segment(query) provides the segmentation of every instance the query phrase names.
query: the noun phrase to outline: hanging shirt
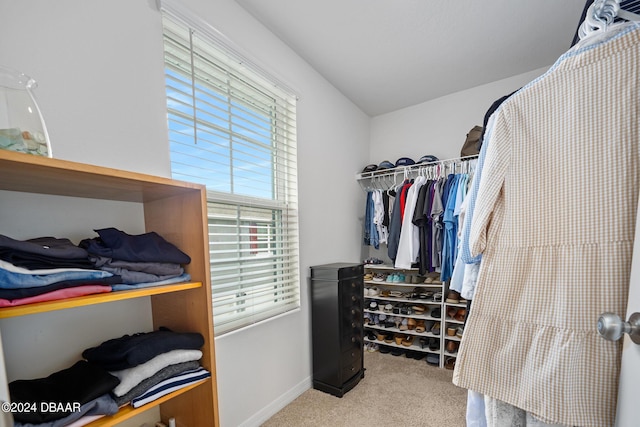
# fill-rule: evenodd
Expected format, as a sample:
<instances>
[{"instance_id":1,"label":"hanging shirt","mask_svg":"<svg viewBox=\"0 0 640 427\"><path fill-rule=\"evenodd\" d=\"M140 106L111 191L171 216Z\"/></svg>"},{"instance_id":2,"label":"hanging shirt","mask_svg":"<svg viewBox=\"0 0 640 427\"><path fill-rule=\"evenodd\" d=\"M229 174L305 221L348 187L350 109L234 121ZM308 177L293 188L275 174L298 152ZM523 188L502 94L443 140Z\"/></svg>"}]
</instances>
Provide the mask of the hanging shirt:
<instances>
[{"instance_id":1,"label":"hanging shirt","mask_svg":"<svg viewBox=\"0 0 640 427\"><path fill-rule=\"evenodd\" d=\"M400 205L400 192L404 184L402 184L396 188L396 195L393 202L390 215L390 221L388 241L387 250L388 248L388 257L393 261L396 259L402 224Z\"/></svg>"},{"instance_id":2,"label":"hanging shirt","mask_svg":"<svg viewBox=\"0 0 640 427\"><path fill-rule=\"evenodd\" d=\"M454 215L455 206L456 202L460 175L449 175L448 181L450 183L447 197L446 198L446 207L443 215L444 231L443 239L442 262L441 280L444 282L450 280L453 269L453 265L455 261L455 257L457 237L457 221Z\"/></svg>"},{"instance_id":3,"label":"hanging shirt","mask_svg":"<svg viewBox=\"0 0 640 427\"><path fill-rule=\"evenodd\" d=\"M394 264L396 268L402 268L406 269L411 268L413 263L417 262L419 247L419 232L418 228L412 221L414 212L418 197L419 191L426 181L425 177L421 176L415 180L412 186L408 189L406 197L406 204L403 212L404 216L402 223L402 227L399 242L397 256Z\"/></svg>"},{"instance_id":4,"label":"hanging shirt","mask_svg":"<svg viewBox=\"0 0 640 427\"><path fill-rule=\"evenodd\" d=\"M640 107L640 25L635 24L611 39L564 54L549 71L507 99L495 113L495 124L488 144L470 232L471 255L483 253L474 301L456 363L452 382L525 410L545 422L596 427L614 426L621 350L620 342L605 341L595 333L595 320L604 311L625 313L634 236L639 184ZM604 219L615 227L602 226ZM610 173L614 163L617 173Z\"/></svg>"},{"instance_id":5,"label":"hanging shirt","mask_svg":"<svg viewBox=\"0 0 640 427\"><path fill-rule=\"evenodd\" d=\"M387 227L383 224L385 213L385 209L383 204L382 191L380 190L374 190L372 196L374 207L373 223L375 224L378 236L379 244L386 244L388 240L388 231Z\"/></svg>"},{"instance_id":6,"label":"hanging shirt","mask_svg":"<svg viewBox=\"0 0 640 427\"><path fill-rule=\"evenodd\" d=\"M418 228L419 232L419 257L418 262L419 274L424 275L427 271L431 271L431 223L428 219L428 215L425 213L427 208L430 210L431 201L430 200L430 191L433 186L433 180L428 180L420 189L412 221Z\"/></svg>"},{"instance_id":7,"label":"hanging shirt","mask_svg":"<svg viewBox=\"0 0 640 427\"><path fill-rule=\"evenodd\" d=\"M432 224L432 264L435 270L436 271L440 271L442 246L442 228L443 226L441 221L443 212L442 197L442 188L444 184L444 179L440 178L434 183L433 192L433 197L431 214Z\"/></svg>"}]
</instances>

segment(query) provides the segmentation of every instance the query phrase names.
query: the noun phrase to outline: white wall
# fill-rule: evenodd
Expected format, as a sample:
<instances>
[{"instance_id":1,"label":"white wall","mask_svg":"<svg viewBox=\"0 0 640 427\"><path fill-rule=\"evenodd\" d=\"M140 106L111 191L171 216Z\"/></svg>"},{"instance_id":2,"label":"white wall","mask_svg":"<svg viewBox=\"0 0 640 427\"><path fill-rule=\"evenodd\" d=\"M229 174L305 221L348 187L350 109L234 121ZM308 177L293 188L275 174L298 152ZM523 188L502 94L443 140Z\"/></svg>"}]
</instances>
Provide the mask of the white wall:
<instances>
[{"instance_id":1,"label":"white wall","mask_svg":"<svg viewBox=\"0 0 640 427\"><path fill-rule=\"evenodd\" d=\"M302 307L298 311L216 339L216 348L220 414L223 426L258 425L308 387L311 381L310 331L307 275L310 266L334 261L358 261L361 255L359 215L365 198L353 177L367 157L370 119L339 93L285 45L231 0L184 0L185 5L216 28L262 65L297 90L300 97L298 108L298 146ZM146 173L169 176L169 163L164 94L161 23L154 1L113 0L109 2L84 0L0 2L0 64L23 71L39 82L36 95L50 134L54 157ZM25 236L30 230L6 230L0 226L0 234Z\"/></svg>"},{"instance_id":2,"label":"white wall","mask_svg":"<svg viewBox=\"0 0 640 427\"><path fill-rule=\"evenodd\" d=\"M516 90L544 73L548 68L542 68L527 73L490 83L386 114L374 117L371 123L371 135L369 163L379 164L384 159L394 162L401 157L409 157L417 161L423 155L432 154L441 159L455 158L460 156L460 151L468 133L475 125L482 126L485 113L495 100Z\"/></svg>"}]
</instances>

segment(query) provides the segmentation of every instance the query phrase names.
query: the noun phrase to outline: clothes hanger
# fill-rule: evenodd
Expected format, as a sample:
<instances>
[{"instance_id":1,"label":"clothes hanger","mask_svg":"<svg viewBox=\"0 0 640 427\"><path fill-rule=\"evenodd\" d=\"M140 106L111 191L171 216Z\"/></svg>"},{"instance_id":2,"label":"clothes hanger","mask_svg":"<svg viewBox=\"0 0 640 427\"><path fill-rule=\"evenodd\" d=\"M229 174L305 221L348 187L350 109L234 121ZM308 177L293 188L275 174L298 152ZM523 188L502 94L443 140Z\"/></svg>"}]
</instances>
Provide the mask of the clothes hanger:
<instances>
[{"instance_id":1,"label":"clothes hanger","mask_svg":"<svg viewBox=\"0 0 640 427\"><path fill-rule=\"evenodd\" d=\"M617 17L628 21L632 21L636 22L640 21L640 15L625 10L620 7L620 0L595 0L588 8L585 18L578 31L579 37L582 40L596 33L605 32L614 22Z\"/></svg>"}]
</instances>

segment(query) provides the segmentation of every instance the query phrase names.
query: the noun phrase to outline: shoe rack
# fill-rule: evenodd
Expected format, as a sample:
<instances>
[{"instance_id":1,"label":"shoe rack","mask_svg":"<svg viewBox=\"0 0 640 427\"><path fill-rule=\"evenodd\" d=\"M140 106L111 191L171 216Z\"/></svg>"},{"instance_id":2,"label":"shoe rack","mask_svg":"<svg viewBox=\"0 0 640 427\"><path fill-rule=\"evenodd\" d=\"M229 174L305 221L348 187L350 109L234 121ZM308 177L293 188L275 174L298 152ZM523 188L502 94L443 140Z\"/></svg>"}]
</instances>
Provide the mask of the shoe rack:
<instances>
[{"instance_id":1,"label":"shoe rack","mask_svg":"<svg viewBox=\"0 0 640 427\"><path fill-rule=\"evenodd\" d=\"M379 264L365 264L364 297L364 306L365 350L418 359L425 359L428 364L442 368L453 369L458 348L461 340L466 312L466 301L460 299L457 293L448 291L448 283L440 282L437 272L421 276L417 268L401 269Z\"/></svg>"}]
</instances>

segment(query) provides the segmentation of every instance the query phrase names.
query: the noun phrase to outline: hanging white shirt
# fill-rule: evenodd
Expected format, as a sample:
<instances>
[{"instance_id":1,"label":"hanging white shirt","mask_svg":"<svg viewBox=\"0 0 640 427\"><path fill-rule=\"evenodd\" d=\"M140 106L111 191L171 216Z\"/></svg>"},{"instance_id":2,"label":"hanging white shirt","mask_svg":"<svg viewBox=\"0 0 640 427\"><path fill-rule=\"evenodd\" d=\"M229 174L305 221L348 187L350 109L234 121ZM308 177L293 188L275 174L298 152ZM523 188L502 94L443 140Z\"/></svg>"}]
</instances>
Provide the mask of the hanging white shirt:
<instances>
[{"instance_id":1,"label":"hanging white shirt","mask_svg":"<svg viewBox=\"0 0 640 427\"><path fill-rule=\"evenodd\" d=\"M401 268L406 269L411 268L412 264L417 261L420 246L419 241L419 228L413 224L412 220L418 197L420 188L426 183L426 178L420 175L414 182L407 192L400 236L395 264L395 268Z\"/></svg>"}]
</instances>

